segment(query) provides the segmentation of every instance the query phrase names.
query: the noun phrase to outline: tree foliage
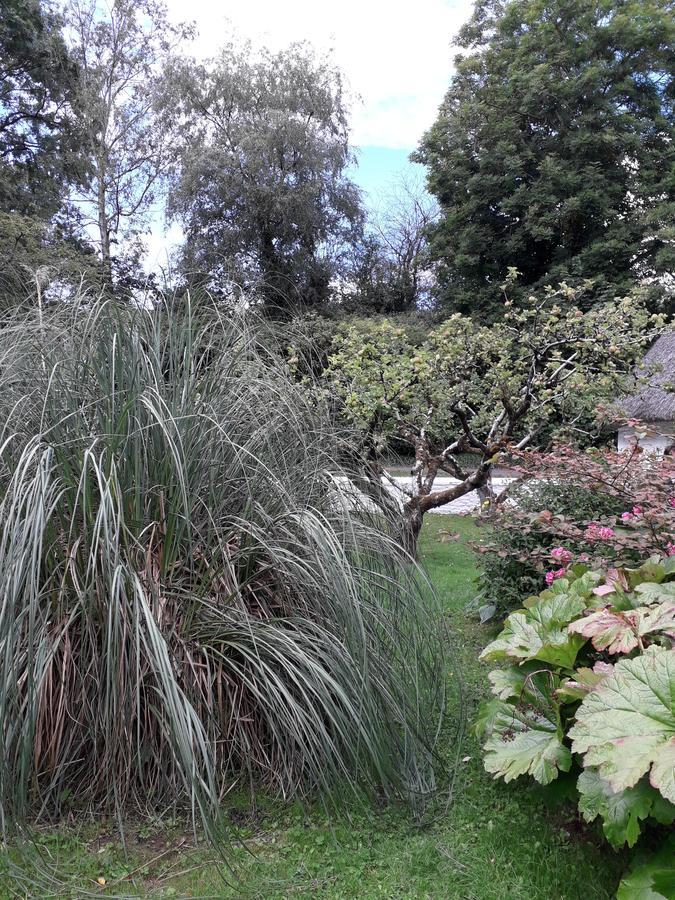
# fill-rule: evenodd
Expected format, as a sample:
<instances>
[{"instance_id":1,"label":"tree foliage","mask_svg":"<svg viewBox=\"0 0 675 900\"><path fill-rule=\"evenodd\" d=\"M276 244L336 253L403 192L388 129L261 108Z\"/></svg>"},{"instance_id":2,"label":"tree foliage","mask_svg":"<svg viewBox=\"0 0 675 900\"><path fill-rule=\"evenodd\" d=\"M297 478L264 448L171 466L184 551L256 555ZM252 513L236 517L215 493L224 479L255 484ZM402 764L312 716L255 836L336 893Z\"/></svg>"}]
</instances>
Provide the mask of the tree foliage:
<instances>
[{"instance_id":1,"label":"tree foliage","mask_svg":"<svg viewBox=\"0 0 675 900\"><path fill-rule=\"evenodd\" d=\"M329 61L319 61L307 45L296 44L281 52L255 51L248 43L225 45L217 59L207 65L179 61L173 69L173 92L167 95L168 111L186 123L180 155L180 175L171 194L170 213L182 223L186 236L182 265L187 277L222 292L234 283L246 289L255 288L269 308L320 304L326 300L331 280L340 272L346 250L358 232L362 216L358 191L344 171L352 160L342 75Z\"/></svg>"},{"instance_id":2,"label":"tree foliage","mask_svg":"<svg viewBox=\"0 0 675 900\"><path fill-rule=\"evenodd\" d=\"M587 416L603 398L615 396L659 319L648 315L638 295L584 312L573 303L581 299L580 294L564 286L528 303L522 310L509 306L499 329L479 324L474 319L457 314L425 332L418 333L386 319L354 321L345 326L336 338L325 376L342 399L347 416L358 431L364 451L374 460L393 436L406 442L415 453L412 486L404 505L418 529L423 513L488 484L493 466L503 452L548 442L556 428ZM458 481L444 490L434 490L435 478L442 472ZM464 464L461 454L473 454L474 464Z\"/></svg>"},{"instance_id":3,"label":"tree foliage","mask_svg":"<svg viewBox=\"0 0 675 900\"><path fill-rule=\"evenodd\" d=\"M7 0L0 9L0 252L3 262L0 277L0 302L3 306L16 304L35 291L37 281L45 281L48 270L62 270L77 257L76 231L70 211L64 202L68 184L84 178L84 167L76 152L77 140L73 111L77 68L66 46L62 33L62 19L51 4L37 0Z\"/></svg>"},{"instance_id":4,"label":"tree foliage","mask_svg":"<svg viewBox=\"0 0 675 900\"><path fill-rule=\"evenodd\" d=\"M434 303L432 292L434 280L428 242L428 232L437 215L436 205L419 181L410 178L401 180L387 196L381 209L370 211L363 238L354 246L348 271L340 290L336 292L341 309L364 314L395 314L429 309Z\"/></svg>"},{"instance_id":5,"label":"tree foliage","mask_svg":"<svg viewBox=\"0 0 675 900\"><path fill-rule=\"evenodd\" d=\"M479 0L471 19L460 32L456 71L435 123L423 139L417 157L429 166L429 187L441 205L442 217L431 238L444 301L462 312L497 315L500 284L509 266L519 269L525 286L593 278L599 296L624 292L634 277L651 277L674 272L672 223L675 217L673 81L672 48L675 38L675 20L669 0L510 0Z\"/></svg>"},{"instance_id":6,"label":"tree foliage","mask_svg":"<svg viewBox=\"0 0 675 900\"><path fill-rule=\"evenodd\" d=\"M51 6L39 0L7 0L0 11L0 208L4 211L47 218L58 209L61 201L61 191L68 162L72 161L71 130L71 105L76 67L68 51L61 32L62 21Z\"/></svg>"},{"instance_id":7,"label":"tree foliage","mask_svg":"<svg viewBox=\"0 0 675 900\"><path fill-rule=\"evenodd\" d=\"M168 55L181 40L189 37L189 29L169 23L165 5L159 0L115 0L105 7L95 0L70 0L67 12L69 41L78 72L76 91L78 128L81 138L80 154L89 174L87 181L75 194L85 224L97 234L96 244L103 281L111 286L114 265L133 245L129 243L146 222L162 176L166 174L172 155L171 140L166 119L157 115L158 95L164 80L163 67Z\"/></svg>"}]
</instances>

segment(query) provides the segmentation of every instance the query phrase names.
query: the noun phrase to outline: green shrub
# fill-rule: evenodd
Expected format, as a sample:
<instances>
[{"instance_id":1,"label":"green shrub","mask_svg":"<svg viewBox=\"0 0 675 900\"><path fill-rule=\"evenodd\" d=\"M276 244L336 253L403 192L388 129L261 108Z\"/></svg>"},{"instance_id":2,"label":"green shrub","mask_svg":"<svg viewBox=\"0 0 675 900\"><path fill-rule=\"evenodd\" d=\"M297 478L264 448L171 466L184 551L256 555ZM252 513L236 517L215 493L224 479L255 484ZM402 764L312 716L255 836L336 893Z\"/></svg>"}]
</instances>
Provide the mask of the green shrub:
<instances>
[{"instance_id":1,"label":"green shrub","mask_svg":"<svg viewBox=\"0 0 675 900\"><path fill-rule=\"evenodd\" d=\"M5 827L29 815L59 817L73 808L92 807L100 814L184 804L208 824L214 821L221 798L234 783L263 784L286 797L316 792L331 800L342 795L345 784L388 795L423 796L433 788L434 743L444 693L436 603L413 566L403 560L386 517L349 509L336 500L333 475L351 475L341 467L342 439L318 396L294 384L284 365L257 337L256 329L207 305L152 312L96 302L11 322L0 333L0 535L0 719L4 725L0 761L0 816Z\"/></svg>"},{"instance_id":2,"label":"green shrub","mask_svg":"<svg viewBox=\"0 0 675 900\"><path fill-rule=\"evenodd\" d=\"M613 569L603 573L577 565L507 618L501 634L481 653L484 659L504 663L489 675L494 698L482 705L476 730L485 740L485 769L508 782L524 774L547 786L563 776L575 781L580 813L588 822L600 818L606 839L615 847L635 844L646 821L666 826L675 820L675 557L662 560L654 557L638 569Z\"/></svg>"}]
</instances>

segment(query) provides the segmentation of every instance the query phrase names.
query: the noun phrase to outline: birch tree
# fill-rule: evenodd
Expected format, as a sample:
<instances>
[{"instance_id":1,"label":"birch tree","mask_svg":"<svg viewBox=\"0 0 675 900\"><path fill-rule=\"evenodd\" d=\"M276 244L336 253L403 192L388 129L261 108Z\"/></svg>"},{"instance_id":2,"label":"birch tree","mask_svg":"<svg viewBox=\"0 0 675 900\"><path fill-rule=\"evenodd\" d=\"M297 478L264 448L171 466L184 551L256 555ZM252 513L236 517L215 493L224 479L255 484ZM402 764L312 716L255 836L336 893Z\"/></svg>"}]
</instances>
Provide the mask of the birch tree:
<instances>
[{"instance_id":1,"label":"birch tree","mask_svg":"<svg viewBox=\"0 0 675 900\"><path fill-rule=\"evenodd\" d=\"M77 95L82 148L89 170L87 186L76 194L86 225L95 233L103 282L112 285L115 253L122 241L135 236L145 223L172 158L171 142L167 128L167 119L156 114L158 93L162 88L162 70L169 54L191 32L186 27L170 25L165 5L157 0L112 0L108 6L95 0L71 0L67 12L68 36L79 73Z\"/></svg>"}]
</instances>

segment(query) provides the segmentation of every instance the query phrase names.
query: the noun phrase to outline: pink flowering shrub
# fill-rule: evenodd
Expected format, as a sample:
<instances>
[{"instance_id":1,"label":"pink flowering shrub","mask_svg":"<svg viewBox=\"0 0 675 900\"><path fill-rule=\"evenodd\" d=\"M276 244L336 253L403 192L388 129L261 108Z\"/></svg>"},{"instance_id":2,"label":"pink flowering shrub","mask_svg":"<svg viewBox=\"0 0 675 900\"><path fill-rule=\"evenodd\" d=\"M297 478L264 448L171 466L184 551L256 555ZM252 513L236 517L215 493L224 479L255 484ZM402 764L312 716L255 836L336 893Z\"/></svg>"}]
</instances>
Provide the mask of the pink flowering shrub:
<instances>
[{"instance_id":1,"label":"pink flowering shrub","mask_svg":"<svg viewBox=\"0 0 675 900\"><path fill-rule=\"evenodd\" d=\"M561 562L565 567L573 558L573 554L568 550L563 547L555 547L550 552L551 559Z\"/></svg>"},{"instance_id":2,"label":"pink flowering shrub","mask_svg":"<svg viewBox=\"0 0 675 900\"><path fill-rule=\"evenodd\" d=\"M482 580L484 601L496 609L509 609L564 575L572 559L597 569L636 564L649 555L675 556L675 460L671 457L660 458L644 454L634 447L626 451L598 450L577 451L569 447L561 447L550 453L525 453L520 455L518 465L523 481L514 493L515 505L501 505L491 521L489 539L474 547L482 556L481 563L485 573Z\"/></svg>"},{"instance_id":3,"label":"pink flowering shrub","mask_svg":"<svg viewBox=\"0 0 675 900\"><path fill-rule=\"evenodd\" d=\"M552 585L553 581L564 576L566 573L566 568L561 568L554 571L552 570L547 572L545 576L545 580L547 585Z\"/></svg>"}]
</instances>

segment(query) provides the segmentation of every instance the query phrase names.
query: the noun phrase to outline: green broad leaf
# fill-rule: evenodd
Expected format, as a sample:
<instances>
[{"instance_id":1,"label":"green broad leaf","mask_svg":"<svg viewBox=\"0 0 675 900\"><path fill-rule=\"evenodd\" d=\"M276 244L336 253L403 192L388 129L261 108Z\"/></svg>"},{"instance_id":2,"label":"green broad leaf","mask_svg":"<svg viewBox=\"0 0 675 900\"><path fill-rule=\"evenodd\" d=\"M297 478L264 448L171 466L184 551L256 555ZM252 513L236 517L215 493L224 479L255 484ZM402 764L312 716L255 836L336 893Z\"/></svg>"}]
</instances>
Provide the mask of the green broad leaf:
<instances>
[{"instance_id":1,"label":"green broad leaf","mask_svg":"<svg viewBox=\"0 0 675 900\"><path fill-rule=\"evenodd\" d=\"M675 895L675 835L670 835L660 849L655 853L644 853L640 854L633 865L629 874L622 880L617 893L617 900L672 900Z\"/></svg>"},{"instance_id":2,"label":"green broad leaf","mask_svg":"<svg viewBox=\"0 0 675 900\"><path fill-rule=\"evenodd\" d=\"M513 699L517 702L528 703L538 708L551 710L557 703L554 696L555 690L559 687L561 679L551 671L545 668L536 662L529 662L516 666L511 666L491 671L488 675L493 694L503 701Z\"/></svg>"},{"instance_id":3,"label":"green broad leaf","mask_svg":"<svg viewBox=\"0 0 675 900\"><path fill-rule=\"evenodd\" d=\"M560 726L532 708L520 708L502 701L495 701L501 705L494 719L492 733L485 745L484 763L486 771L509 782L523 775L529 775L542 784L547 784L556 778L560 771L569 771L573 759L568 748L562 743Z\"/></svg>"},{"instance_id":4,"label":"green broad leaf","mask_svg":"<svg viewBox=\"0 0 675 900\"><path fill-rule=\"evenodd\" d=\"M571 571L576 578L579 579L590 571L587 565L583 563L575 563L570 566L569 571Z\"/></svg>"},{"instance_id":5,"label":"green broad leaf","mask_svg":"<svg viewBox=\"0 0 675 900\"><path fill-rule=\"evenodd\" d=\"M570 731L573 752L583 754L585 767L597 767L599 774L608 781L613 791L617 792L633 786L648 773L650 782L668 801L675 804L675 782L673 772L675 765L675 651L653 646L640 657L620 660L614 667L614 671L586 696L577 712L575 724Z\"/></svg>"},{"instance_id":6,"label":"green broad leaf","mask_svg":"<svg viewBox=\"0 0 675 900\"><path fill-rule=\"evenodd\" d=\"M666 576L666 571L663 564L656 559L652 558L637 569L624 569L630 589L635 589L641 584L645 582L654 582L659 583L663 581Z\"/></svg>"},{"instance_id":7,"label":"green broad leaf","mask_svg":"<svg viewBox=\"0 0 675 900\"><path fill-rule=\"evenodd\" d=\"M528 673L527 669L534 665L536 669L536 664L525 664L521 667L516 667L512 666L491 671L488 676L493 694L500 700L518 699L525 690L525 684Z\"/></svg>"},{"instance_id":8,"label":"green broad leaf","mask_svg":"<svg viewBox=\"0 0 675 900\"><path fill-rule=\"evenodd\" d=\"M587 641L582 637L568 632L567 625L585 609L585 599L567 594L554 594L542 598L539 602L528 609L515 612L508 617L503 630L496 640L487 646L481 654L481 658L491 660L515 659L538 660L568 669L572 668L579 650Z\"/></svg>"},{"instance_id":9,"label":"green broad leaf","mask_svg":"<svg viewBox=\"0 0 675 900\"><path fill-rule=\"evenodd\" d=\"M502 707L502 701L495 699L484 701L480 704L473 728L474 734L480 739L490 736L501 713Z\"/></svg>"},{"instance_id":10,"label":"green broad leaf","mask_svg":"<svg viewBox=\"0 0 675 900\"><path fill-rule=\"evenodd\" d=\"M602 574L598 572L590 571L584 565L582 574L578 577L569 577L570 572L564 577L556 580L545 590L538 597L534 597L535 601L549 599L556 596L569 596L587 599L592 597L594 588L602 579Z\"/></svg>"},{"instance_id":11,"label":"green broad leaf","mask_svg":"<svg viewBox=\"0 0 675 900\"><path fill-rule=\"evenodd\" d=\"M634 846L641 833L641 822L650 817L656 818L664 824L664 819L672 821L675 816L675 805L667 803L656 789L652 787L646 779L642 779L634 786L618 792L613 791L610 784L594 769L585 769L578 778L577 785L579 796L579 810L586 821L590 822L599 816L602 820L603 831L608 841L617 849L626 844L630 847ZM670 817L664 807L664 803L670 807Z\"/></svg>"},{"instance_id":12,"label":"green broad leaf","mask_svg":"<svg viewBox=\"0 0 675 900\"><path fill-rule=\"evenodd\" d=\"M569 591L570 595L580 597L587 599L593 596L593 590L603 578L602 573L588 570L584 572L581 576L575 579L571 584Z\"/></svg>"},{"instance_id":13,"label":"green broad leaf","mask_svg":"<svg viewBox=\"0 0 675 900\"><path fill-rule=\"evenodd\" d=\"M641 602L647 605L657 603L662 603L668 601L675 602L675 582L661 583L649 583L645 582L636 587L636 592L642 595Z\"/></svg>"}]
</instances>

